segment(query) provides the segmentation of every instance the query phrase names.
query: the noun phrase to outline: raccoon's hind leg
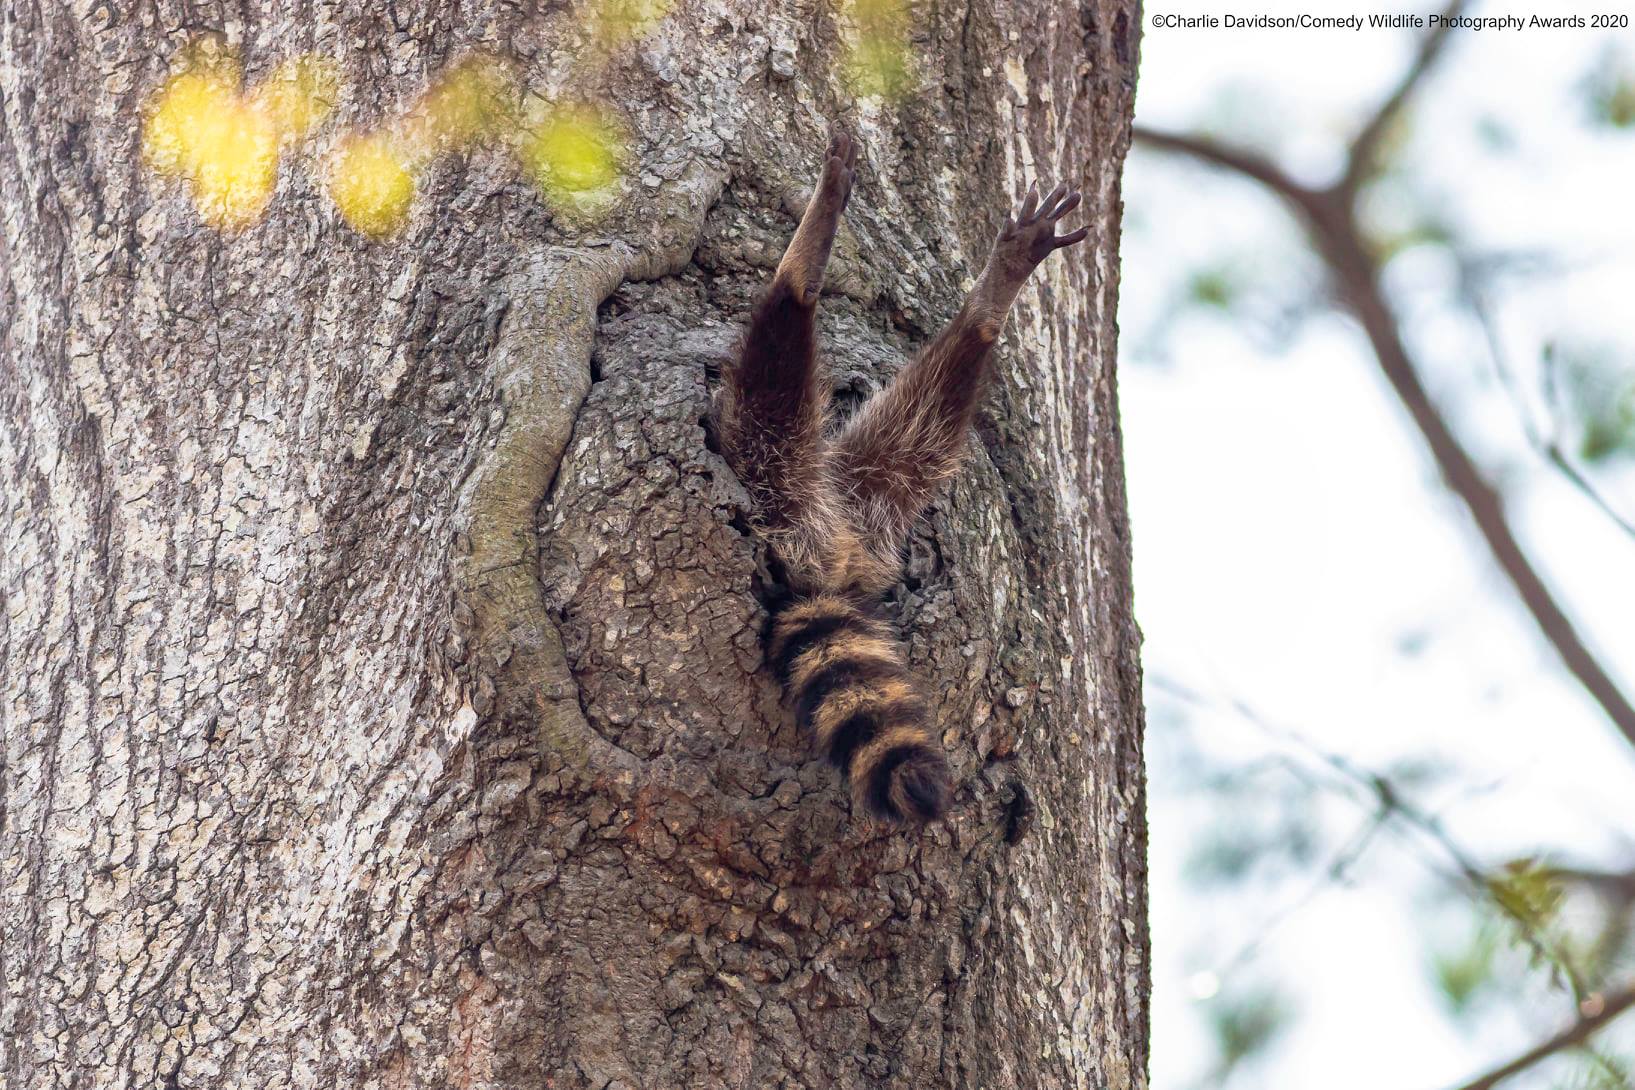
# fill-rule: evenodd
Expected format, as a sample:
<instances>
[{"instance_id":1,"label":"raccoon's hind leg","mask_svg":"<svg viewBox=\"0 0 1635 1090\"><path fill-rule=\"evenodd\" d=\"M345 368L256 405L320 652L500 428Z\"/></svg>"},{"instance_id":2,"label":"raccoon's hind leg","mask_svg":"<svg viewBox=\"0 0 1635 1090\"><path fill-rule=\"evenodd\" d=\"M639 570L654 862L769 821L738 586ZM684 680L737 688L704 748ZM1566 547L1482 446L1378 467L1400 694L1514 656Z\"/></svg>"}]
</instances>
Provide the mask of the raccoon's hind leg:
<instances>
[{"instance_id":1,"label":"raccoon's hind leg","mask_svg":"<svg viewBox=\"0 0 1635 1090\"><path fill-rule=\"evenodd\" d=\"M938 485L957 470L975 411L989 382L992 350L1014 299L1030 274L1052 251L1076 243L1086 237L1086 228L1057 236L1056 223L1079 204L1080 195L1062 184L1040 201L1032 187L1014 217L1008 215L975 286L951 322L885 389L869 400L847 426L833 448L842 494L876 550L894 556Z\"/></svg>"},{"instance_id":2,"label":"raccoon's hind leg","mask_svg":"<svg viewBox=\"0 0 1635 1090\"><path fill-rule=\"evenodd\" d=\"M756 307L740 353L724 373L716 408L716 430L725 458L751 495L756 523L782 561L799 578L817 583L826 569L824 542L842 522L821 433L830 394L817 358L815 322L816 307L833 241L852 187L857 150L849 135L838 130L831 137L820 180L766 293Z\"/></svg>"},{"instance_id":3,"label":"raccoon's hind leg","mask_svg":"<svg viewBox=\"0 0 1635 1090\"><path fill-rule=\"evenodd\" d=\"M817 303L834 240L854 183L858 148L856 141L844 130L837 128L832 131L820 179L802 215L801 221L777 268L769 297L777 293L781 285L788 290L804 305L812 307Z\"/></svg>"}]
</instances>

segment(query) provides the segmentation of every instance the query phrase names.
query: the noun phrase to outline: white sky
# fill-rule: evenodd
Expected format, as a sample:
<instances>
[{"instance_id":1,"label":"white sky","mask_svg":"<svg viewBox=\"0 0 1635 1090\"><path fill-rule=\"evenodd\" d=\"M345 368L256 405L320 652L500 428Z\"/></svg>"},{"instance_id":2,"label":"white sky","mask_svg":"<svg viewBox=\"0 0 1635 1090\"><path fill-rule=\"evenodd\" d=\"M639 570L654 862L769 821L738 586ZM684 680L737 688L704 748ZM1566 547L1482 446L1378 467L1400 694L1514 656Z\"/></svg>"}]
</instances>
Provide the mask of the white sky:
<instances>
[{"instance_id":1,"label":"white sky","mask_svg":"<svg viewBox=\"0 0 1635 1090\"><path fill-rule=\"evenodd\" d=\"M1590 864L1635 865L1635 752L1561 668L1511 595L1348 320L1325 316L1303 323L1286 346L1246 337L1225 318L1174 314L1189 269L1243 263L1268 313L1310 291L1319 274L1288 217L1249 183L1139 150L1127 169L1121 385L1135 544L1137 600L1149 677L1176 680L1211 697L1246 699L1263 717L1372 768L1423 753L1455 761L1457 774L1424 795L1461 844L1493 861L1549 848ZM1568 1000L1541 990L1531 1019L1492 1018L1473 1034L1445 1014L1429 974L1426 854L1387 840L1368 849L1351 885L1322 892L1273 927L1249 970L1221 963L1316 883L1329 846L1311 872L1242 896L1195 890L1181 881L1189 854L1220 818L1217 800L1179 791L1181 762L1200 751L1228 767L1276 750L1264 732L1231 713L1190 710L1190 730L1175 726L1177 701L1150 686L1154 967L1153 1087L1174 1090L1203 1081L1209 1050L1195 992L1209 975L1257 978L1257 962L1289 988L1299 1015L1262 1066L1242 1073L1237 1085L1331 1089L1451 1086L1528 1046L1570 1016ZM1499 301L1504 348L1524 390L1537 392L1541 346L1550 339L1604 346L1634 369L1635 136L1587 132L1575 87L1609 46L1635 53L1631 31L1460 32L1422 102L1409 148L1420 190L1482 250L1543 253L1565 264L1508 289ZM1184 1L1147 7L1137 121L1170 130L1212 125L1256 141L1306 181L1325 181L1349 133L1403 70L1416 31L1184 30L1151 27L1154 13L1301 12L1300 6L1263 0L1246 8ZM1628 693L1635 689L1635 544L1531 452L1478 332L1449 317L1450 268L1431 251L1403 254L1388 275L1431 389L1489 471L1503 474L1516 528L1568 611ZM1635 472L1592 470L1609 498L1635 519ZM1311 816L1334 839L1367 815L1339 801ZM1483 125L1508 131L1509 149L1497 151L1476 136ZM1314 5L1316 13L1423 10ZM1509 1087L1550 1086L1544 1072ZM1477 14L1525 11L1487 4Z\"/></svg>"}]
</instances>

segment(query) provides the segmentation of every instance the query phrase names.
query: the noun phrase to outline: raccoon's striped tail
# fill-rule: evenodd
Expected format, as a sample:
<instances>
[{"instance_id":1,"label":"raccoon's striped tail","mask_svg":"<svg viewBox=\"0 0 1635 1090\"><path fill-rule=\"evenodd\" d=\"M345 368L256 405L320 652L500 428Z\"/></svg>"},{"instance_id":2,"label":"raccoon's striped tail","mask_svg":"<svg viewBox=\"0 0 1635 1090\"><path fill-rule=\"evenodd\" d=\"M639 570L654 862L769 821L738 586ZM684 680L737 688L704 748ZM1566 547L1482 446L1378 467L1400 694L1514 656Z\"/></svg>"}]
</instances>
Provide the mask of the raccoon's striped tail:
<instances>
[{"instance_id":1,"label":"raccoon's striped tail","mask_svg":"<svg viewBox=\"0 0 1635 1090\"><path fill-rule=\"evenodd\" d=\"M899 646L884 623L873 618L851 599L836 594L818 594L796 599L773 619L769 656L795 707L800 728L810 731L828 759L848 776L855 805L887 821L921 824L944 814L951 790L951 775L941 745L929 726L927 706L912 681Z\"/></svg>"}]
</instances>

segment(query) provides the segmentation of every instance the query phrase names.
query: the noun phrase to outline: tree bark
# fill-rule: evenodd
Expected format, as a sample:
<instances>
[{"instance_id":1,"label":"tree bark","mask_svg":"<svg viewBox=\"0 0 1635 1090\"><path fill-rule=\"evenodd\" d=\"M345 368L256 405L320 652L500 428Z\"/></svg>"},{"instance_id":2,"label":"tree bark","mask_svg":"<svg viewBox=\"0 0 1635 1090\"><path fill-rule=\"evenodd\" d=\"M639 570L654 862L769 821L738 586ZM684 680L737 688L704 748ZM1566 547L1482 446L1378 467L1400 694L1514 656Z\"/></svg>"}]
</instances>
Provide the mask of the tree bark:
<instances>
[{"instance_id":1,"label":"tree bark","mask_svg":"<svg viewBox=\"0 0 1635 1090\"><path fill-rule=\"evenodd\" d=\"M915 85L899 102L851 102L839 71L853 27L829 5L683 4L642 40L589 67L582 7L454 4L85 7L20 0L0 19L0 413L4 522L0 622L0 1065L6 1086L1145 1087L1148 988L1141 702L1114 371L1121 167L1129 133L1139 16L1108 0L913 6ZM761 659L769 588L740 490L701 425L714 375L789 234L833 117L848 120L866 153L823 303L822 331L843 401L874 389L950 315L1012 198L1032 176L1082 187L1089 242L1046 263L1014 311L970 463L916 532L893 607L944 728L958 788L949 820L919 833L891 832L850 816L845 789L796 732ZM632 152L614 211L595 224L554 215L499 149L436 163L401 236L374 242L346 228L322 192L322 153L339 133L401 107L449 60L478 47L512 55L535 90L617 105ZM250 78L300 51L334 58L343 72L337 117L282 162L277 190L261 220L234 234L203 226L181 191L142 170L139 110L188 36L204 30L240 45Z\"/></svg>"}]
</instances>

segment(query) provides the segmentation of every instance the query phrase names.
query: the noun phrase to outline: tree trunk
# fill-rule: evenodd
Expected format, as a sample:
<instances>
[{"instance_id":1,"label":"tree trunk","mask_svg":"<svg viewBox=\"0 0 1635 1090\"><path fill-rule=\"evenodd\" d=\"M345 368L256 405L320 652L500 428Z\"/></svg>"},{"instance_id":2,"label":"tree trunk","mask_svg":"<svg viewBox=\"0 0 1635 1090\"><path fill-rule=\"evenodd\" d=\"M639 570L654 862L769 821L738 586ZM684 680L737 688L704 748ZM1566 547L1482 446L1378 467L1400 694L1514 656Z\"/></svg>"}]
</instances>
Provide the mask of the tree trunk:
<instances>
[{"instance_id":1,"label":"tree trunk","mask_svg":"<svg viewBox=\"0 0 1635 1090\"><path fill-rule=\"evenodd\" d=\"M1138 18L1110 0L912 6L913 87L899 101L853 103L840 71L855 29L826 3L779 9L689 0L639 41L590 66L583 7L301 4L280 15L218 4L97 7L20 0L0 19L0 216L7 274L0 282L0 478L3 482L0 823L0 1065L6 1086L1144 1087L1147 967L1142 719L1114 371L1121 165L1129 134ZM866 148L820 320L842 402L875 388L952 313L1013 195L1033 176L1080 185L1090 241L1047 262L1014 311L969 464L922 524L891 605L939 716L958 785L948 821L913 834L852 818L844 788L797 734L761 659L767 589L761 547L745 533L745 498L701 426L715 373L786 241L834 117L845 117ZM555 214L498 148L435 163L401 235L377 242L346 227L322 191L322 152L339 134L402 107L444 63L478 47L513 56L534 89L616 105L632 149L616 206L598 223ZM249 78L308 51L342 65L338 114L284 161L266 214L236 233L203 225L183 191L143 169L140 108L187 37L207 30L240 46Z\"/></svg>"}]
</instances>

